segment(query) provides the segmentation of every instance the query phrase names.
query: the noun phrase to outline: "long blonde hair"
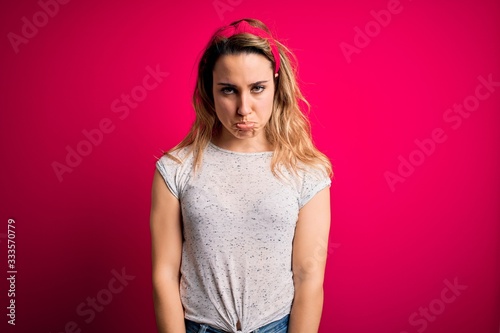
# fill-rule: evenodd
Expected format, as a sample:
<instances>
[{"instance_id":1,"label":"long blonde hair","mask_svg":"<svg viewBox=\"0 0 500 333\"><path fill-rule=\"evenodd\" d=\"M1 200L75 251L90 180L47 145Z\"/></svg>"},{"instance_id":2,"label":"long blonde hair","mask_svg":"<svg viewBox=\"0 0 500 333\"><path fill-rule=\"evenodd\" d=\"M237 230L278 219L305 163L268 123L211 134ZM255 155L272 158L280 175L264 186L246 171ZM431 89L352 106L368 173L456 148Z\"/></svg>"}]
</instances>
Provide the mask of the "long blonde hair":
<instances>
[{"instance_id":1,"label":"long blonde hair","mask_svg":"<svg viewBox=\"0 0 500 333\"><path fill-rule=\"evenodd\" d=\"M324 170L326 176L332 176L332 168L329 159L314 146L312 139L310 122L298 104L303 103L309 113L310 105L302 94L296 80L297 74L297 68L291 63L290 59L297 63L295 55L284 45L275 40L280 56L280 63L279 74L275 79L275 90L272 114L265 129L267 139L274 149L271 164L271 171L278 177L281 173L279 166L283 166L289 171L296 173L301 168L300 164ZM271 62L275 69L276 64L269 43L266 39L250 34L238 34L227 38L217 35L221 28L212 37L204 51L199 63L197 80L192 100L193 106L196 113L196 118L190 130L184 139L165 154L173 159L178 160L171 152L189 146L194 155L194 163L195 169L200 166L204 150L214 135L218 134L223 126L216 116L212 89L213 81L213 70L216 62L221 55L245 53L255 53L263 55ZM265 24L258 20L245 18L248 23L265 31L271 35ZM235 26L242 20L230 23Z\"/></svg>"}]
</instances>

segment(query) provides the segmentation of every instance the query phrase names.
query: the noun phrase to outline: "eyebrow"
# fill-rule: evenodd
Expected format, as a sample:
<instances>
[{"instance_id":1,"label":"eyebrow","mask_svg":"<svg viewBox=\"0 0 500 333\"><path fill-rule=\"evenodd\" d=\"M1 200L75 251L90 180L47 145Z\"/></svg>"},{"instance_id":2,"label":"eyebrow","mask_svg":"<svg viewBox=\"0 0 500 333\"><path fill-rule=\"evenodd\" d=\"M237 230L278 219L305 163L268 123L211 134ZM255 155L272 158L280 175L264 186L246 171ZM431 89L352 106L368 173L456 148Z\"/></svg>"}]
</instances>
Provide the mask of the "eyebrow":
<instances>
[{"instance_id":1,"label":"eyebrow","mask_svg":"<svg viewBox=\"0 0 500 333\"><path fill-rule=\"evenodd\" d=\"M216 84L219 85L231 87L236 88L236 85L230 83L220 82ZM252 83L248 85L249 87L264 83L268 82L270 80L262 80L264 81L259 81Z\"/></svg>"}]
</instances>

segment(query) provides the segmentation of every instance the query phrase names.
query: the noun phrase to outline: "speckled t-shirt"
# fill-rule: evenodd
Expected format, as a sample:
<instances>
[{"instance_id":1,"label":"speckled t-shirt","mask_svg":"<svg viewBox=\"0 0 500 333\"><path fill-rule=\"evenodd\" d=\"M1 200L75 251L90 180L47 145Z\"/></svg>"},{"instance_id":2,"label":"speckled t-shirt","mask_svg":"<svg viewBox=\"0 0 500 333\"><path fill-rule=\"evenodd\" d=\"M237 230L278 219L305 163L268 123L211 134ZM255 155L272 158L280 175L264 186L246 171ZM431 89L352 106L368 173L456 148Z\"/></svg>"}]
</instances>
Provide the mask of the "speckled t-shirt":
<instances>
[{"instance_id":1,"label":"speckled t-shirt","mask_svg":"<svg viewBox=\"0 0 500 333\"><path fill-rule=\"evenodd\" d=\"M226 150L209 143L204 152L201 167L193 174L193 155L185 148L173 153L184 161L180 163L166 156L160 157L156 165L172 194L180 200L183 226L183 243L181 267L180 295L187 319L214 327L227 332L249 332L281 318L290 313L294 294L292 267L292 243L299 211L317 192L330 185L330 179L314 168L299 172L298 176L284 170L287 180L281 180L274 176L270 166L272 152L242 153ZM236 328L239 319L241 324L241 331Z\"/></svg>"}]
</instances>

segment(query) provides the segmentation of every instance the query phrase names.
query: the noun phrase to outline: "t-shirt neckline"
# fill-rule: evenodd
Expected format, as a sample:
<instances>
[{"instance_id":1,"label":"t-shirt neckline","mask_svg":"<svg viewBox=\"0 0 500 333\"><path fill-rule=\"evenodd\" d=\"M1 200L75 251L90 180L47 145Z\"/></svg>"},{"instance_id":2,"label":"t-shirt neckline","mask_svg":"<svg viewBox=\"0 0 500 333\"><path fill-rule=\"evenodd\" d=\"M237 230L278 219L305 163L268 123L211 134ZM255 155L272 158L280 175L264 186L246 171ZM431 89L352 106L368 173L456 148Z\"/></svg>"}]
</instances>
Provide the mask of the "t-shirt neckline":
<instances>
[{"instance_id":1,"label":"t-shirt neckline","mask_svg":"<svg viewBox=\"0 0 500 333\"><path fill-rule=\"evenodd\" d=\"M240 155L244 156L261 155L272 155L273 153L273 151L256 152L239 152L226 149L220 147L216 145L211 141L209 141L209 146L210 146L215 149L229 154Z\"/></svg>"}]
</instances>

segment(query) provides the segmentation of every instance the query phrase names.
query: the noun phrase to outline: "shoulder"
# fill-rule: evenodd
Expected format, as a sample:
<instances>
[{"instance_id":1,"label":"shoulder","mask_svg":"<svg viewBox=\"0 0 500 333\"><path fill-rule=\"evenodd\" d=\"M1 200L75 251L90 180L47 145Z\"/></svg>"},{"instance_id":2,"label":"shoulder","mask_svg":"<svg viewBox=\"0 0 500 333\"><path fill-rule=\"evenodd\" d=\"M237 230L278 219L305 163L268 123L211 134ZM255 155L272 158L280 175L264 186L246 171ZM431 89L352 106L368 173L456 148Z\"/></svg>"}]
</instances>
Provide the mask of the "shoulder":
<instances>
[{"instance_id":1,"label":"shoulder","mask_svg":"<svg viewBox=\"0 0 500 333\"><path fill-rule=\"evenodd\" d=\"M165 168L177 168L183 165L185 166L191 162L193 158L193 152L191 146L187 146L180 148L176 149L172 149L168 151L164 152L164 153L161 157L157 158L156 164L160 167L162 166Z\"/></svg>"},{"instance_id":2,"label":"shoulder","mask_svg":"<svg viewBox=\"0 0 500 333\"><path fill-rule=\"evenodd\" d=\"M320 181L331 181L329 172L323 164L307 164L299 161L298 166L298 173L301 179L310 179Z\"/></svg>"},{"instance_id":3,"label":"shoulder","mask_svg":"<svg viewBox=\"0 0 500 333\"><path fill-rule=\"evenodd\" d=\"M192 144L188 146L179 148L175 149L175 148L171 149L163 154L163 156L159 159L168 159L173 160L181 164L187 161L188 159L193 157L193 149Z\"/></svg>"},{"instance_id":4,"label":"shoulder","mask_svg":"<svg viewBox=\"0 0 500 333\"><path fill-rule=\"evenodd\" d=\"M175 170L188 168L192 167L193 161L193 151L190 145L182 148L172 149L164 153L161 157L157 158L156 164L160 171L167 170L171 172Z\"/></svg>"}]
</instances>

